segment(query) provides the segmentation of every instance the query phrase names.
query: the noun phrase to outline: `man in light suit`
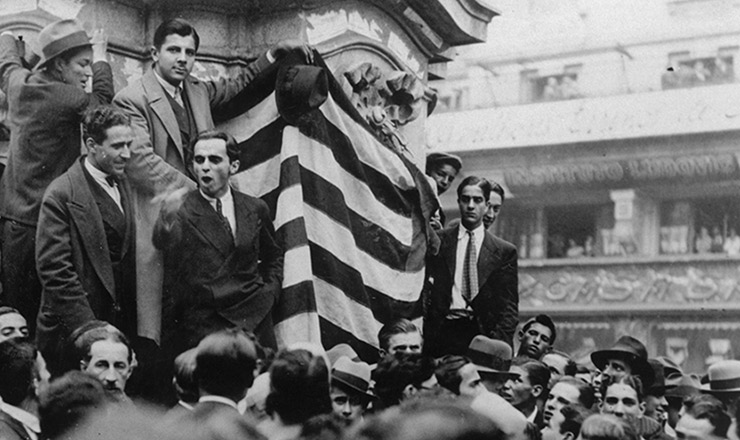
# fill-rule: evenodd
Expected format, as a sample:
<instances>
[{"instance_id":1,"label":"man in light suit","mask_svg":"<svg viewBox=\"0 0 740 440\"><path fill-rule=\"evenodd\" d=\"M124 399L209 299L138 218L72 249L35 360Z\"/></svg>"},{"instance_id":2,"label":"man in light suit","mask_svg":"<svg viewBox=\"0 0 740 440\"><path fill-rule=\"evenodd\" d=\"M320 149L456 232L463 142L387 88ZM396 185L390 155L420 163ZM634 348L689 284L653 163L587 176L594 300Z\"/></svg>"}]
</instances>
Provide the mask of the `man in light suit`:
<instances>
[{"instance_id":1,"label":"man in light suit","mask_svg":"<svg viewBox=\"0 0 740 440\"><path fill-rule=\"evenodd\" d=\"M73 164L69 170L52 182L45 194L41 206L36 243L37 268L43 288L37 335L38 346L54 370L58 356L55 352L60 342L81 325L96 319L106 321L116 326L132 339L136 337L136 313L134 245L134 214L130 201L130 191L124 172L134 137L129 117L119 109L112 106L102 106L89 110L83 119L84 139L88 154Z\"/></svg>"},{"instance_id":2,"label":"man in light suit","mask_svg":"<svg viewBox=\"0 0 740 440\"><path fill-rule=\"evenodd\" d=\"M162 23L155 31L151 52L153 64L151 69L116 95L114 102L131 116L136 139L127 173L135 187L135 204L137 208L137 266L147 270L140 270L137 282L139 318L139 330L141 334L155 340L160 339L162 270L161 256L152 245L151 240L153 229L161 204L152 202L155 197L179 188L195 189L195 182L188 168L188 148L198 133L214 128L212 113L226 105L260 72L268 67L277 59L295 49L301 50L310 63L313 54L308 44L292 41L279 43L255 61L240 70L237 76L216 81L201 81L191 75L200 41L198 33L189 23L180 19L172 19Z\"/></svg>"},{"instance_id":3,"label":"man in light suit","mask_svg":"<svg viewBox=\"0 0 740 440\"><path fill-rule=\"evenodd\" d=\"M186 193L175 194L165 202L154 229L153 241L155 246L163 251L165 264L163 338L163 345L179 353L196 345L205 336L215 331L237 326L256 333L262 346L275 347L271 313L281 287L283 262L283 253L276 241L275 232L269 210L264 201L233 190L229 187L229 177L239 170L239 150L234 138L223 132L210 131L199 134L193 148L193 167L199 188Z\"/></svg>"},{"instance_id":4,"label":"man in light suit","mask_svg":"<svg viewBox=\"0 0 740 440\"><path fill-rule=\"evenodd\" d=\"M431 288L425 300L424 350L435 357L447 354L464 355L470 341L479 334L511 344L518 321L518 298L517 251L513 245L487 232L483 225L483 217L487 210L492 186L487 180L476 176L469 176L462 181L457 190L461 220L459 226L448 228L439 233L441 244L438 254L430 257L427 266Z\"/></svg>"}]
</instances>

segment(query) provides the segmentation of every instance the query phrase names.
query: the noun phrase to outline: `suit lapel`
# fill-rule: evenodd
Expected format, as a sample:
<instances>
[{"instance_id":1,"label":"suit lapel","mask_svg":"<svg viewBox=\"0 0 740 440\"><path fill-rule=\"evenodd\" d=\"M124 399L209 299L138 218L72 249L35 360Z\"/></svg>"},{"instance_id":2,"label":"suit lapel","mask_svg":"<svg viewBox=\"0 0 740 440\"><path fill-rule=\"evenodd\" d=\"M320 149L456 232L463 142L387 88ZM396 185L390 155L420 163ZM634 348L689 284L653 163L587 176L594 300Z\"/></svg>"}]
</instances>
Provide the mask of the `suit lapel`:
<instances>
[{"instance_id":1,"label":"suit lapel","mask_svg":"<svg viewBox=\"0 0 740 440\"><path fill-rule=\"evenodd\" d=\"M440 248L451 278L454 279L454 276L456 268L456 256L457 246L458 226L445 231L442 237L442 242Z\"/></svg>"},{"instance_id":2,"label":"suit lapel","mask_svg":"<svg viewBox=\"0 0 740 440\"><path fill-rule=\"evenodd\" d=\"M175 115L167 98L164 90L154 74L153 70L149 70L142 78L142 84L149 103L150 107L160 120L166 131L173 141L180 154L181 158L183 157L182 142L178 124Z\"/></svg>"},{"instance_id":3,"label":"suit lapel","mask_svg":"<svg viewBox=\"0 0 740 440\"><path fill-rule=\"evenodd\" d=\"M258 235L262 227L261 220L254 211L249 209L249 205L245 197L232 189L233 199L234 199L236 223L236 234L235 241L237 247L250 244L251 238L249 231L255 231Z\"/></svg>"},{"instance_id":4,"label":"suit lapel","mask_svg":"<svg viewBox=\"0 0 740 440\"><path fill-rule=\"evenodd\" d=\"M233 237L229 233L222 225L217 213L213 208L208 201L203 198L199 191L196 190L190 194L186 202L193 215L192 220L195 227L206 239L210 244L226 257L231 253L234 245Z\"/></svg>"},{"instance_id":5,"label":"suit lapel","mask_svg":"<svg viewBox=\"0 0 740 440\"><path fill-rule=\"evenodd\" d=\"M129 249L131 241L133 240L134 227L134 221L133 210L131 202L130 188L128 182L124 179L122 179L119 185L119 190L121 197L121 204L124 210L125 224L125 230L122 249L121 260L123 260Z\"/></svg>"},{"instance_id":6,"label":"suit lapel","mask_svg":"<svg viewBox=\"0 0 740 440\"><path fill-rule=\"evenodd\" d=\"M482 287L495 268L497 268L500 262L500 252L489 232L485 232L484 238L477 264L478 274L479 292Z\"/></svg>"},{"instance_id":7,"label":"suit lapel","mask_svg":"<svg viewBox=\"0 0 740 440\"><path fill-rule=\"evenodd\" d=\"M111 266L107 264L110 260L110 254L103 225L103 220L84 174L81 161L76 161L69 170L69 177L72 182L72 192L70 201L67 205L70 213L70 217L80 236L84 247L90 257L91 264L111 297L115 298L115 286L113 272Z\"/></svg>"},{"instance_id":8,"label":"suit lapel","mask_svg":"<svg viewBox=\"0 0 740 440\"><path fill-rule=\"evenodd\" d=\"M210 112L210 103L204 87L198 87L197 85L199 80L189 76L183 83L184 89L189 101L192 115L196 125L197 132L199 132L213 128Z\"/></svg>"}]
</instances>

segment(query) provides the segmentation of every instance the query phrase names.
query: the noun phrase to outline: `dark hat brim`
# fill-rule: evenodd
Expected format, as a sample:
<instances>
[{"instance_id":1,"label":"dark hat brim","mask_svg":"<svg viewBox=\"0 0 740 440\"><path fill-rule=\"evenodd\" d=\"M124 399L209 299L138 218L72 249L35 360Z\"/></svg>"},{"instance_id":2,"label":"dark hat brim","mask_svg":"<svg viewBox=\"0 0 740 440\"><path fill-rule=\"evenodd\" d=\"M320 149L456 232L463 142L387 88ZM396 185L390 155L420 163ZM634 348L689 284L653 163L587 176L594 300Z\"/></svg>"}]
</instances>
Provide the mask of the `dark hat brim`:
<instances>
[{"instance_id":1,"label":"dark hat brim","mask_svg":"<svg viewBox=\"0 0 740 440\"><path fill-rule=\"evenodd\" d=\"M62 38L49 45L42 51L41 58L35 66L35 70L41 69L47 65L49 61L57 58L61 55L75 49L86 47L92 47L92 44L87 34L83 31L78 31Z\"/></svg>"},{"instance_id":2,"label":"dark hat brim","mask_svg":"<svg viewBox=\"0 0 740 440\"><path fill-rule=\"evenodd\" d=\"M342 386L358 393L362 395L369 400L375 399L377 397L368 390L364 390L349 382L333 374L332 373L331 378L332 383L337 382L341 384Z\"/></svg>"},{"instance_id":3,"label":"dark hat brim","mask_svg":"<svg viewBox=\"0 0 740 440\"><path fill-rule=\"evenodd\" d=\"M630 366L632 371L632 375L640 376L642 383L644 389L649 389L655 381L654 371L648 361L628 351L616 350L600 350L592 353L590 357L594 365L601 371L603 371L609 359L618 359L625 360Z\"/></svg>"}]
</instances>

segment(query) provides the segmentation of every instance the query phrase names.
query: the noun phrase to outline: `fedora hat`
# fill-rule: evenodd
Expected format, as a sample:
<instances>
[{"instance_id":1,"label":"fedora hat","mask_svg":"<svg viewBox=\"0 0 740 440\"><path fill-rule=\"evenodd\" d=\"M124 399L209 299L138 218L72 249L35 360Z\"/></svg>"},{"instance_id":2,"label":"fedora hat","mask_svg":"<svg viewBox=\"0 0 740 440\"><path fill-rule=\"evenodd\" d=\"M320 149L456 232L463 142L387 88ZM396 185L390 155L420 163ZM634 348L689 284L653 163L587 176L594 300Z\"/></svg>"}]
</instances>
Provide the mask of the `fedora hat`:
<instances>
[{"instance_id":1,"label":"fedora hat","mask_svg":"<svg viewBox=\"0 0 740 440\"><path fill-rule=\"evenodd\" d=\"M343 355L334 364L331 371L331 379L332 383L337 382L347 387L364 395L369 398L375 397L370 390L371 376L371 368L366 362L356 362Z\"/></svg>"},{"instance_id":2,"label":"fedora hat","mask_svg":"<svg viewBox=\"0 0 740 440\"><path fill-rule=\"evenodd\" d=\"M345 343L340 343L329 349L326 353L328 358L330 362L330 366L332 366L342 357L348 358L352 361L357 362L361 360L358 355L350 345Z\"/></svg>"},{"instance_id":3,"label":"fedora hat","mask_svg":"<svg viewBox=\"0 0 740 440\"><path fill-rule=\"evenodd\" d=\"M708 383L701 385L701 392L712 394L736 393L740 394L740 361L736 360L723 360L710 365L707 371Z\"/></svg>"},{"instance_id":4,"label":"fedora hat","mask_svg":"<svg viewBox=\"0 0 740 440\"><path fill-rule=\"evenodd\" d=\"M54 22L42 29L38 36L38 46L41 52L41 58L36 67L37 69L45 66L48 61L71 49L88 46L91 46L90 38L77 20L71 19L67 19Z\"/></svg>"},{"instance_id":5,"label":"fedora hat","mask_svg":"<svg viewBox=\"0 0 740 440\"><path fill-rule=\"evenodd\" d=\"M683 375L683 371L680 366L671 359L664 356L660 356L655 359L662 364L664 376L667 380L671 378L679 378Z\"/></svg>"},{"instance_id":6,"label":"fedora hat","mask_svg":"<svg viewBox=\"0 0 740 440\"><path fill-rule=\"evenodd\" d=\"M666 383L663 364L657 359L652 358L647 360L653 370L654 376L654 380L651 386L645 389L646 394L653 396L660 397L665 394L666 387Z\"/></svg>"},{"instance_id":7,"label":"fedora hat","mask_svg":"<svg viewBox=\"0 0 740 440\"><path fill-rule=\"evenodd\" d=\"M511 364L513 351L511 347L506 343L500 340L494 339L481 335L476 335L470 343L466 352L466 355L476 367L479 373L492 374L509 377L518 377L518 373L512 373L508 371Z\"/></svg>"},{"instance_id":8,"label":"fedora hat","mask_svg":"<svg viewBox=\"0 0 740 440\"><path fill-rule=\"evenodd\" d=\"M701 384L699 380L691 375L685 374L679 376L674 376L666 380L666 388L665 397L669 398L673 397L682 399L688 396L698 394L700 393Z\"/></svg>"},{"instance_id":9,"label":"fedora hat","mask_svg":"<svg viewBox=\"0 0 740 440\"><path fill-rule=\"evenodd\" d=\"M630 336L625 335L619 338L616 342L610 349L594 351L590 356L593 363L599 370L603 371L607 363L610 359L617 359L625 361L631 367L631 374L640 376L642 382L645 389L648 389L652 384L654 380L654 370L648 362L647 350L644 345L638 340Z\"/></svg>"}]
</instances>

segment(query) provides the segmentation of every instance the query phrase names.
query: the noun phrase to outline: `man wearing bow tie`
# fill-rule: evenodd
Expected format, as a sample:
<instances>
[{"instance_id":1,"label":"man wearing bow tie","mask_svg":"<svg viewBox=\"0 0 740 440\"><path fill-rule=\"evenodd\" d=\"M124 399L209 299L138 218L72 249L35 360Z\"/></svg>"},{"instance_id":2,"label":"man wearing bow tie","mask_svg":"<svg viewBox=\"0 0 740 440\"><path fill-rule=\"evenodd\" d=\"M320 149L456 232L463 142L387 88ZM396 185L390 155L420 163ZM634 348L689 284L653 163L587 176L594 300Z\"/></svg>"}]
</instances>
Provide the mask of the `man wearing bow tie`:
<instances>
[{"instance_id":1,"label":"man wearing bow tie","mask_svg":"<svg viewBox=\"0 0 740 440\"><path fill-rule=\"evenodd\" d=\"M132 338L136 336L136 282L134 258L134 215L130 200L130 189L123 172L130 155L130 148L134 138L129 117L121 110L111 106L99 106L88 111L83 118L83 137L88 154L73 164L69 170L51 183L43 198L36 241L37 268L43 289L41 306L38 319L37 341L40 349L52 367L57 357L53 352L60 341L81 325L95 319L109 322Z\"/></svg>"}]
</instances>

